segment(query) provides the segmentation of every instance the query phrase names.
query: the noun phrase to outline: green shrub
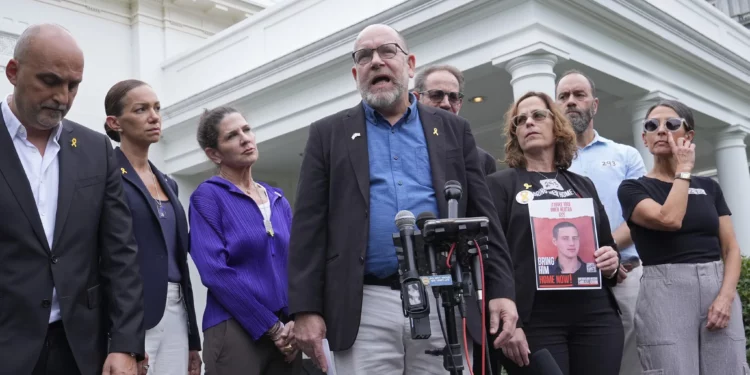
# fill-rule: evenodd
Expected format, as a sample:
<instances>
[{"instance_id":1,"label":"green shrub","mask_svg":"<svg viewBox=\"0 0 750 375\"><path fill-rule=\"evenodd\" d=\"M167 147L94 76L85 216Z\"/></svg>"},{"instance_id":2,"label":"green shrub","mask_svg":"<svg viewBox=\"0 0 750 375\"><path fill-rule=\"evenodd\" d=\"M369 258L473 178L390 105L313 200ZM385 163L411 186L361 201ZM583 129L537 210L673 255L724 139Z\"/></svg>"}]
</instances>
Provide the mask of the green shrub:
<instances>
[{"instance_id":1,"label":"green shrub","mask_svg":"<svg viewBox=\"0 0 750 375\"><path fill-rule=\"evenodd\" d=\"M741 273L737 288L742 306L742 313L746 339L746 354L748 362L750 363L750 257L744 257L743 255L742 262Z\"/></svg>"}]
</instances>

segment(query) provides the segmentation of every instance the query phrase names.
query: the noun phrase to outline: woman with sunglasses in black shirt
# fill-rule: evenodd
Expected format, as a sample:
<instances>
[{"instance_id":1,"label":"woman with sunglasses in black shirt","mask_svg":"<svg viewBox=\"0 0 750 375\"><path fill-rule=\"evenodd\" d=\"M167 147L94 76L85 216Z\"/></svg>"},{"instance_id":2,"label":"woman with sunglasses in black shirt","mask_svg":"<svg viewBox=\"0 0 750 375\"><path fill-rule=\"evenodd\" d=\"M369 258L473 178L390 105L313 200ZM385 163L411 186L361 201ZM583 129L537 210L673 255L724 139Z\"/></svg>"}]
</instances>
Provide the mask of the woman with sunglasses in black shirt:
<instances>
[{"instance_id":1,"label":"woman with sunglasses in black shirt","mask_svg":"<svg viewBox=\"0 0 750 375\"><path fill-rule=\"evenodd\" d=\"M730 217L731 213L725 201L719 184L708 177L691 176L695 158L695 127L691 109L678 101L663 101L650 108L644 122L643 141L654 156L654 166L647 175L636 180L623 180L618 192L624 218L627 222L644 267L635 316L635 326L639 356L644 374L706 374L739 375L750 374L745 357L745 340L740 301L736 289L740 272L741 255Z\"/></svg>"}]
</instances>

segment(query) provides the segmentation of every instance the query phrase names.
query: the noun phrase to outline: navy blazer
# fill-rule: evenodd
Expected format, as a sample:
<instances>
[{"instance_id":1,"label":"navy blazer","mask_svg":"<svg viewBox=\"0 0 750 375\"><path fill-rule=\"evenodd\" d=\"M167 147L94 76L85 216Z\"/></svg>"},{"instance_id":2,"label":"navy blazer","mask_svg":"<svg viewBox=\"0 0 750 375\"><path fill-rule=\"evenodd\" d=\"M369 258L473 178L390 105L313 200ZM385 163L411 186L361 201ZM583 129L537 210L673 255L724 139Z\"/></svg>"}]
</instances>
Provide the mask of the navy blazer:
<instances>
[{"instance_id":1,"label":"navy blazer","mask_svg":"<svg viewBox=\"0 0 750 375\"><path fill-rule=\"evenodd\" d=\"M162 221L158 219L156 203L123 152L117 146L115 153L118 160L123 182L123 187L133 220L133 234L138 247L138 259L144 287L144 329L151 329L161 321L165 309L168 281L168 267L167 248ZM178 238L176 251L178 265L181 273L181 285L188 316L189 350L201 350L199 331L197 325L192 288L187 260L189 249L188 225L184 210L178 198L178 188L176 182L165 175L149 162L154 173L173 206L176 217Z\"/></svg>"}]
</instances>

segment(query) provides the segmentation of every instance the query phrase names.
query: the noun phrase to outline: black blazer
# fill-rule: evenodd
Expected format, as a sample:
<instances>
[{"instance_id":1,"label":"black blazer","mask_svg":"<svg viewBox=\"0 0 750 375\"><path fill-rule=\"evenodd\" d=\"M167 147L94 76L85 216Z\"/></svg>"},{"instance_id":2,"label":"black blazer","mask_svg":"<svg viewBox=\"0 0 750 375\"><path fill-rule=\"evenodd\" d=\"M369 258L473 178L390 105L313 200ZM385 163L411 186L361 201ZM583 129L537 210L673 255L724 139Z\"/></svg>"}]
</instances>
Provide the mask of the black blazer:
<instances>
[{"instance_id":1,"label":"black blazer","mask_svg":"<svg viewBox=\"0 0 750 375\"><path fill-rule=\"evenodd\" d=\"M496 159L489 153L483 149L477 146L477 149L480 161L480 165L482 169L484 175L487 176L497 171Z\"/></svg>"},{"instance_id":2,"label":"black blazer","mask_svg":"<svg viewBox=\"0 0 750 375\"><path fill-rule=\"evenodd\" d=\"M362 305L365 254L368 242L370 193L369 162L365 113L361 104L313 123L310 128L299 179L290 243L289 266L289 310L291 314L302 312L320 313L325 319L330 346L333 351L346 350L353 345L359 328ZM480 165L476 146L467 121L443 110L417 104L426 139L440 217L447 217L447 202L444 195L444 183L449 180L456 180L463 186L463 192L459 205L459 216L485 216L491 219L489 259L486 263L486 299L503 297L513 299L512 268L506 242L497 222L496 216Z\"/></svg>"},{"instance_id":3,"label":"black blazer","mask_svg":"<svg viewBox=\"0 0 750 375\"><path fill-rule=\"evenodd\" d=\"M158 217L156 203L122 151L117 147L115 152L123 182L123 187L133 220L133 234L138 246L138 260L144 287L144 328L148 330L156 326L161 320L165 309L168 281L168 262L165 237L162 222ZM149 162L154 173L173 206L177 219L177 260L182 277L181 286L188 315L189 350L201 350L200 337L197 325L192 288L187 260L189 245L188 226L184 210L178 198L178 188L176 182L165 175Z\"/></svg>"},{"instance_id":4,"label":"black blazer","mask_svg":"<svg viewBox=\"0 0 750 375\"><path fill-rule=\"evenodd\" d=\"M124 197L119 168L109 139L104 135L68 120L62 122L63 129L59 141L59 193L52 250L49 248L31 188L4 121L0 114L0 212L3 216L0 226L0 364L0 374L31 374L45 342L54 285L59 298L62 320L70 347L82 375L100 374L108 352L136 353L141 359L144 353L143 288L137 261L137 248L132 235L132 220Z\"/></svg>"},{"instance_id":5,"label":"black blazer","mask_svg":"<svg viewBox=\"0 0 750 375\"><path fill-rule=\"evenodd\" d=\"M519 314L518 326L522 327L530 317L536 290L533 245L531 241L528 205L518 203L515 199L515 195L520 191L525 189L523 185L524 181L518 178L517 168L508 168L494 173L487 177L487 183L493 198L494 205L498 212L500 223L509 244L515 271L516 304ZM566 179L574 191L579 194L581 198L593 198L597 212L595 216L599 246L610 246L617 249L612 237L607 214L599 198L593 182L588 178L569 171L560 170L560 176ZM609 279L602 277L604 286L615 309L620 311L611 288L616 285L617 277Z\"/></svg>"}]
</instances>

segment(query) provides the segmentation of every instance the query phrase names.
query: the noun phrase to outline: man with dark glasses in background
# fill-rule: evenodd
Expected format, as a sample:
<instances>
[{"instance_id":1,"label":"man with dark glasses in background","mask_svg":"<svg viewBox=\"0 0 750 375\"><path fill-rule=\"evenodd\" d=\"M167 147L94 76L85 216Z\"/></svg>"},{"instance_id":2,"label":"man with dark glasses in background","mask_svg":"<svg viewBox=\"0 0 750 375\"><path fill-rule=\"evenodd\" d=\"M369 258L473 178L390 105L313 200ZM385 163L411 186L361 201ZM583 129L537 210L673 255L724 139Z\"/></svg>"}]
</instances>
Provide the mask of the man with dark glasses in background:
<instances>
[{"instance_id":1,"label":"man with dark glasses in background","mask_svg":"<svg viewBox=\"0 0 750 375\"><path fill-rule=\"evenodd\" d=\"M598 109L599 101L597 97L593 80L577 71L570 71L563 74L556 87L556 101L568 118L577 136L578 154L571 166L570 171L589 177L593 181L601 201L605 208L612 230L612 234L621 256L621 264L617 276L619 285L612 289L622 312L622 318L625 335L620 375L633 375L642 373L637 351L634 324L635 310L642 272L640 258L632 242L629 229L622 216L622 211L617 194L620 183L624 180L639 178L647 173L641 156L635 148L602 137L594 129L593 119Z\"/></svg>"},{"instance_id":2,"label":"man with dark glasses in background","mask_svg":"<svg viewBox=\"0 0 750 375\"><path fill-rule=\"evenodd\" d=\"M419 100L423 104L443 109L458 115L463 103L464 91L464 78L462 72L454 66L448 65L436 65L425 68L415 75L415 81L414 94ZM481 167L486 176L496 171L496 159L486 151L477 146Z\"/></svg>"}]
</instances>

